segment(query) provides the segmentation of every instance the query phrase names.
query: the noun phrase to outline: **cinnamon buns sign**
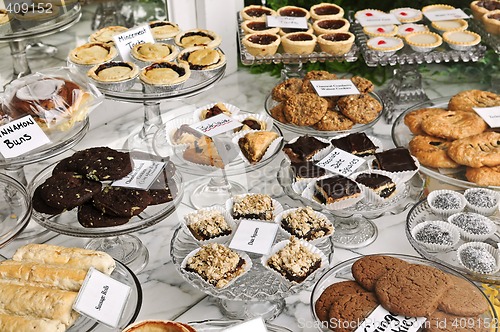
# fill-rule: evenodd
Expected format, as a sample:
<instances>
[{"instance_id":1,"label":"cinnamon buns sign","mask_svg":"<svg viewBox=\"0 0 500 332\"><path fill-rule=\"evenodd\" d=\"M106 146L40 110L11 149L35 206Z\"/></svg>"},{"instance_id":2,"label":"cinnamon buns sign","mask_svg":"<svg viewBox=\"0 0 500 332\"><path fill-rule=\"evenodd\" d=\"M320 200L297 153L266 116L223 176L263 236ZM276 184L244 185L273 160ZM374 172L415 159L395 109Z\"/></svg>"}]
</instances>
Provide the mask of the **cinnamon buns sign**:
<instances>
[{"instance_id":1,"label":"cinnamon buns sign","mask_svg":"<svg viewBox=\"0 0 500 332\"><path fill-rule=\"evenodd\" d=\"M28 115L19 119L15 120L0 127L0 152L5 158L9 158L18 156L33 150L50 142L49 138L48 138L40 127L30 115Z\"/></svg>"}]
</instances>

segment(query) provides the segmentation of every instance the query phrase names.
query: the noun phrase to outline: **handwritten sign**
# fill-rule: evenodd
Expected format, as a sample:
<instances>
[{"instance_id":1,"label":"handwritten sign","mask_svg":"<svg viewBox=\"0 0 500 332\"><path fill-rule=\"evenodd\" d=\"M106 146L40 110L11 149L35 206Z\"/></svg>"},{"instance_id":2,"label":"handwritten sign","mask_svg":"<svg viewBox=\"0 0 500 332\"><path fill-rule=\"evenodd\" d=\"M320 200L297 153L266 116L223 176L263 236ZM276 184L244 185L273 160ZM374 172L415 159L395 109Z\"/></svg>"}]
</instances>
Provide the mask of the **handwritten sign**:
<instances>
[{"instance_id":1,"label":"handwritten sign","mask_svg":"<svg viewBox=\"0 0 500 332\"><path fill-rule=\"evenodd\" d=\"M98 321L106 325L114 328L118 327L119 321L131 290L132 289L128 286L91 267L88 272L74 304L72 308L81 314Z\"/></svg>"},{"instance_id":2,"label":"handwritten sign","mask_svg":"<svg viewBox=\"0 0 500 332\"><path fill-rule=\"evenodd\" d=\"M321 160L315 164L318 166L324 168L334 173L342 175L347 176L352 173L362 165L365 161L365 159L356 156L338 148L335 148L334 150Z\"/></svg>"},{"instance_id":3,"label":"handwritten sign","mask_svg":"<svg viewBox=\"0 0 500 332\"><path fill-rule=\"evenodd\" d=\"M337 96L350 95L361 94L357 88L354 84L350 79L341 79L339 80L311 80L312 85L316 91L317 94L321 97Z\"/></svg>"},{"instance_id":4,"label":"handwritten sign","mask_svg":"<svg viewBox=\"0 0 500 332\"><path fill-rule=\"evenodd\" d=\"M307 19L304 17L300 17L278 16L266 16L266 23L268 27L290 28L293 29L302 29L307 30L308 28Z\"/></svg>"},{"instance_id":5,"label":"handwritten sign","mask_svg":"<svg viewBox=\"0 0 500 332\"><path fill-rule=\"evenodd\" d=\"M262 317L258 317L258 318L253 319L231 327L223 330L225 332L264 332L268 331L268 330Z\"/></svg>"},{"instance_id":6,"label":"handwritten sign","mask_svg":"<svg viewBox=\"0 0 500 332\"><path fill-rule=\"evenodd\" d=\"M473 108L476 113L492 128L500 128L500 106L494 106L496 107L475 108Z\"/></svg>"},{"instance_id":7,"label":"handwritten sign","mask_svg":"<svg viewBox=\"0 0 500 332\"><path fill-rule=\"evenodd\" d=\"M229 247L233 249L265 255L269 254L278 229L278 224L270 222L263 222L251 220L242 220L240 223L230 243Z\"/></svg>"},{"instance_id":8,"label":"handwritten sign","mask_svg":"<svg viewBox=\"0 0 500 332\"><path fill-rule=\"evenodd\" d=\"M190 127L206 136L213 137L217 135L234 129L242 126L243 124L232 118L224 114L220 114L197 123L190 125Z\"/></svg>"},{"instance_id":9,"label":"handwritten sign","mask_svg":"<svg viewBox=\"0 0 500 332\"><path fill-rule=\"evenodd\" d=\"M133 162L134 167L133 171L123 178L112 183L112 186L135 188L144 190L148 190L159 175L165 166L165 163L163 162L148 160L138 160L134 159Z\"/></svg>"},{"instance_id":10,"label":"handwritten sign","mask_svg":"<svg viewBox=\"0 0 500 332\"><path fill-rule=\"evenodd\" d=\"M50 140L33 118L29 115L10 122L0 127L0 152L4 158L12 158L26 153L46 144L50 143Z\"/></svg>"},{"instance_id":11,"label":"handwritten sign","mask_svg":"<svg viewBox=\"0 0 500 332\"><path fill-rule=\"evenodd\" d=\"M118 50L121 56L124 61L130 61L131 59L130 53L133 47L138 44L148 43L154 43L155 40L149 27L149 25L143 25L130 29L120 34L113 36L114 43Z\"/></svg>"},{"instance_id":12,"label":"handwritten sign","mask_svg":"<svg viewBox=\"0 0 500 332\"><path fill-rule=\"evenodd\" d=\"M363 322L354 332L389 332L396 331L415 332L419 330L422 325L426 321L426 317L408 317L392 314L381 306L379 305ZM449 320L451 330L453 330L452 325L451 327L452 320ZM341 324L342 322L336 322Z\"/></svg>"},{"instance_id":13,"label":"handwritten sign","mask_svg":"<svg viewBox=\"0 0 500 332\"><path fill-rule=\"evenodd\" d=\"M461 9L452 9L448 10L438 10L424 13L427 19L428 19L432 22L439 21L453 20L460 19L469 19L469 16Z\"/></svg>"},{"instance_id":14,"label":"handwritten sign","mask_svg":"<svg viewBox=\"0 0 500 332\"><path fill-rule=\"evenodd\" d=\"M383 13L377 12L373 12L371 16L367 16L361 15L357 18L358 22L364 27L373 26L386 25L390 25L394 24L398 25L402 23L392 14Z\"/></svg>"}]
</instances>

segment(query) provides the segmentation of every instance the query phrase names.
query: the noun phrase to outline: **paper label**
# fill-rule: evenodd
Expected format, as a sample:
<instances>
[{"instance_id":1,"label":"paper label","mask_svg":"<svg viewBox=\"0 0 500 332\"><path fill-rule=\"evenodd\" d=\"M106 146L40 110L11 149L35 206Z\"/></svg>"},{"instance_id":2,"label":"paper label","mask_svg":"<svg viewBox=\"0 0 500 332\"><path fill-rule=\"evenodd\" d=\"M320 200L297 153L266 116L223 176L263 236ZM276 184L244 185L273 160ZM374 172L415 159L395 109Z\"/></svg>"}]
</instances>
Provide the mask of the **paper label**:
<instances>
[{"instance_id":1,"label":"paper label","mask_svg":"<svg viewBox=\"0 0 500 332\"><path fill-rule=\"evenodd\" d=\"M114 328L118 327L119 321L126 303L128 299L131 289L130 287L91 267L88 272L74 304L72 308L81 314L98 321L106 325Z\"/></svg>"},{"instance_id":2,"label":"paper label","mask_svg":"<svg viewBox=\"0 0 500 332\"><path fill-rule=\"evenodd\" d=\"M260 317L253 319L245 322L226 329L221 330L227 332L264 332L268 331L265 324L264 320Z\"/></svg>"},{"instance_id":3,"label":"paper label","mask_svg":"<svg viewBox=\"0 0 500 332\"><path fill-rule=\"evenodd\" d=\"M312 80L310 81L316 92L320 97L339 96L361 94L357 88L354 84L350 79L341 79L339 80Z\"/></svg>"},{"instance_id":4,"label":"paper label","mask_svg":"<svg viewBox=\"0 0 500 332\"><path fill-rule=\"evenodd\" d=\"M133 47L138 44L148 43L154 43L155 40L151 31L149 25L142 25L137 27L130 29L120 34L113 36L115 46L118 50L121 56L124 61L131 61L130 53Z\"/></svg>"},{"instance_id":5,"label":"paper label","mask_svg":"<svg viewBox=\"0 0 500 332\"><path fill-rule=\"evenodd\" d=\"M30 115L26 116L10 122L0 127L0 152L4 158L12 158L26 153L46 144L50 143L50 140L40 127Z\"/></svg>"},{"instance_id":6,"label":"paper label","mask_svg":"<svg viewBox=\"0 0 500 332\"><path fill-rule=\"evenodd\" d=\"M271 222L265 222L250 220L242 220L239 225L230 243L229 247L233 249L265 255L269 254L275 238L278 228L278 224Z\"/></svg>"},{"instance_id":7,"label":"paper label","mask_svg":"<svg viewBox=\"0 0 500 332\"><path fill-rule=\"evenodd\" d=\"M347 176L355 171L367 160L356 156L338 148L336 148L320 161L316 163L316 165L332 172L340 175Z\"/></svg>"},{"instance_id":8,"label":"paper label","mask_svg":"<svg viewBox=\"0 0 500 332\"><path fill-rule=\"evenodd\" d=\"M266 16L266 22L268 27L290 28L293 29L302 29L307 30L308 28L307 19L304 17L299 17L277 16Z\"/></svg>"},{"instance_id":9,"label":"paper label","mask_svg":"<svg viewBox=\"0 0 500 332\"><path fill-rule=\"evenodd\" d=\"M496 107L477 108L473 108L478 115L492 128L500 128L500 106L494 106Z\"/></svg>"},{"instance_id":10,"label":"paper label","mask_svg":"<svg viewBox=\"0 0 500 332\"><path fill-rule=\"evenodd\" d=\"M367 16L361 15L357 19L360 24L364 27L373 26L386 25L390 25L394 24L398 25L402 23L392 14L384 13L374 12L373 11L372 16Z\"/></svg>"},{"instance_id":11,"label":"paper label","mask_svg":"<svg viewBox=\"0 0 500 332\"><path fill-rule=\"evenodd\" d=\"M233 143L230 137L219 136L221 137L214 137L213 140L215 146L217 150L217 152L220 156L224 164L227 165L234 161L237 158L239 158L239 151L238 146Z\"/></svg>"},{"instance_id":12,"label":"paper label","mask_svg":"<svg viewBox=\"0 0 500 332\"><path fill-rule=\"evenodd\" d=\"M200 122L190 125L190 127L207 136L212 137L225 132L230 131L234 129L242 126L243 124L236 120L230 117L225 114L219 114L209 118Z\"/></svg>"},{"instance_id":13,"label":"paper label","mask_svg":"<svg viewBox=\"0 0 500 332\"><path fill-rule=\"evenodd\" d=\"M134 159L133 162L134 167L133 171L123 178L114 182L110 185L117 187L138 188L136 189L148 190L159 175L165 166L165 162L146 160Z\"/></svg>"},{"instance_id":14,"label":"paper label","mask_svg":"<svg viewBox=\"0 0 500 332\"><path fill-rule=\"evenodd\" d=\"M408 317L392 314L380 305L363 321L363 322L354 332L390 332L394 331L417 332L420 328L422 324L426 321L426 317ZM343 324L348 322L343 321L336 323Z\"/></svg>"},{"instance_id":15,"label":"paper label","mask_svg":"<svg viewBox=\"0 0 500 332\"><path fill-rule=\"evenodd\" d=\"M452 9L450 10L440 10L424 13L424 16L432 22L437 21L455 20L458 19L469 19L469 16L461 9Z\"/></svg>"}]
</instances>

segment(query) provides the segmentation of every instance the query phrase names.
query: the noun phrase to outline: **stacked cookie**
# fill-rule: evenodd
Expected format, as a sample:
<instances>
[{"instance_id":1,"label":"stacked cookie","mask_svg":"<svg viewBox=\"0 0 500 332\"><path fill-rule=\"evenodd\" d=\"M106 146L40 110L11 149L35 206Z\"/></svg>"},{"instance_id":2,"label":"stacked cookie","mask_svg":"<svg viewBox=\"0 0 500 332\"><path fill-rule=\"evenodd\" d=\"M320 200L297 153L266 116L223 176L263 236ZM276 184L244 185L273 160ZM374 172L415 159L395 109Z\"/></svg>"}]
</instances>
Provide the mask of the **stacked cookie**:
<instances>
[{"instance_id":1,"label":"stacked cookie","mask_svg":"<svg viewBox=\"0 0 500 332\"><path fill-rule=\"evenodd\" d=\"M412 264L395 257L380 255L372 255L358 259L352 266L352 274L355 280L344 281L332 284L326 288L314 304L316 316L332 330L338 332L354 331L371 312L380 305L393 314L409 317L426 317L427 321L423 325L424 331L460 331L464 321L468 327L462 331L482 331L485 323L481 317L489 308L488 302L483 294L467 280L445 273L438 269L427 265Z\"/></svg>"},{"instance_id":2,"label":"stacked cookie","mask_svg":"<svg viewBox=\"0 0 500 332\"><path fill-rule=\"evenodd\" d=\"M410 152L417 158L422 165L437 168L458 168L466 165L465 177L470 181L483 186L500 186L500 134L489 130L488 126L480 116L475 113L474 108L500 106L500 96L492 92L476 90L467 90L454 95L450 100L447 109L441 108L424 108L413 111L405 115L404 122L415 136L409 143Z\"/></svg>"},{"instance_id":3,"label":"stacked cookie","mask_svg":"<svg viewBox=\"0 0 500 332\"><path fill-rule=\"evenodd\" d=\"M382 104L369 94L374 88L372 82L364 78L356 76L351 79L361 94L336 97L319 97L310 81L317 80L337 80L337 75L324 71L309 71L303 79L295 78L288 79L275 86L272 91L272 99L279 103L271 109L270 113L273 118L282 123L290 123L299 126L312 126L315 130L326 131L334 131L349 130L356 124L366 124L375 120L383 108Z\"/></svg>"}]
</instances>

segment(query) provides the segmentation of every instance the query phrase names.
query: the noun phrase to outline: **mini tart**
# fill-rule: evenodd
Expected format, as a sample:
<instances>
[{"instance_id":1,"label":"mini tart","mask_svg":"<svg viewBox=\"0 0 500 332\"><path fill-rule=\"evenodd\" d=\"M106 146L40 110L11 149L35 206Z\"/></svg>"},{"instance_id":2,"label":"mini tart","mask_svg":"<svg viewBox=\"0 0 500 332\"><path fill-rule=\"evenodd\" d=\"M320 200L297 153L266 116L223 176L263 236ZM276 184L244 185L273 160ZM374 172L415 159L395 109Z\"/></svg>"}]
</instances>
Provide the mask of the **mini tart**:
<instances>
[{"instance_id":1,"label":"mini tart","mask_svg":"<svg viewBox=\"0 0 500 332\"><path fill-rule=\"evenodd\" d=\"M411 33L418 32L429 31L428 27L425 25L421 24L407 23L408 24L403 24L398 26L396 35L403 38L407 35Z\"/></svg>"},{"instance_id":2,"label":"mini tart","mask_svg":"<svg viewBox=\"0 0 500 332\"><path fill-rule=\"evenodd\" d=\"M113 37L115 35L120 34L128 30L126 27L120 26L108 26L97 31L90 35L90 41L93 42L113 43L114 42Z\"/></svg>"},{"instance_id":3,"label":"mini tart","mask_svg":"<svg viewBox=\"0 0 500 332\"><path fill-rule=\"evenodd\" d=\"M139 68L133 63L129 62L110 62L94 66L89 71L87 75L96 81L101 82L118 82L128 80L137 77L139 72Z\"/></svg>"},{"instance_id":4,"label":"mini tart","mask_svg":"<svg viewBox=\"0 0 500 332\"><path fill-rule=\"evenodd\" d=\"M491 11L500 9L500 1L496 0L478 0L470 2L470 5L474 18L480 21L484 14L488 13Z\"/></svg>"},{"instance_id":5,"label":"mini tart","mask_svg":"<svg viewBox=\"0 0 500 332\"><path fill-rule=\"evenodd\" d=\"M175 23L168 21L151 21L150 23L149 21L149 26L155 40L163 40L172 38L176 36L180 31L179 26Z\"/></svg>"},{"instance_id":6,"label":"mini tart","mask_svg":"<svg viewBox=\"0 0 500 332\"><path fill-rule=\"evenodd\" d=\"M72 63L80 65L94 65L99 64L110 61L115 58L118 54L116 48L112 45L100 42L90 42L77 47L71 51L69 55L69 59Z\"/></svg>"},{"instance_id":7,"label":"mini tart","mask_svg":"<svg viewBox=\"0 0 500 332\"><path fill-rule=\"evenodd\" d=\"M252 20L246 20L241 23L241 27L243 30L245 34L260 33L267 33L278 34L280 29L279 27L268 27L266 22L264 21Z\"/></svg>"},{"instance_id":8,"label":"mini tart","mask_svg":"<svg viewBox=\"0 0 500 332\"><path fill-rule=\"evenodd\" d=\"M163 61L170 61L174 59L179 53L177 49L174 45L163 43L142 43L134 46L131 51L131 56L140 62L147 63Z\"/></svg>"},{"instance_id":9,"label":"mini tart","mask_svg":"<svg viewBox=\"0 0 500 332\"><path fill-rule=\"evenodd\" d=\"M395 36L397 32L397 28L396 25L381 25L379 26L368 26L363 28L363 32L367 35L371 37L384 36Z\"/></svg>"},{"instance_id":10,"label":"mini tart","mask_svg":"<svg viewBox=\"0 0 500 332\"><path fill-rule=\"evenodd\" d=\"M176 35L175 39L175 43L179 46L184 48L196 46L206 46L212 48L218 47L221 43L221 39L219 35L212 31L209 30L194 29L182 32Z\"/></svg>"},{"instance_id":11,"label":"mini tart","mask_svg":"<svg viewBox=\"0 0 500 332\"><path fill-rule=\"evenodd\" d=\"M481 39L480 35L476 33L469 31L448 31L443 34L443 40L448 44L450 48L461 51L461 50L465 50L480 43Z\"/></svg>"},{"instance_id":12,"label":"mini tart","mask_svg":"<svg viewBox=\"0 0 500 332\"><path fill-rule=\"evenodd\" d=\"M274 55L278 49L281 39L280 37L274 34L262 33L255 34L250 34L245 36L242 41L243 44L246 48L247 52L254 56Z\"/></svg>"},{"instance_id":13,"label":"mini tart","mask_svg":"<svg viewBox=\"0 0 500 332\"><path fill-rule=\"evenodd\" d=\"M266 16L277 16L277 12L270 8L264 6L256 5L251 5L244 8L240 11L240 14L243 20L264 21L266 21Z\"/></svg>"},{"instance_id":14,"label":"mini tart","mask_svg":"<svg viewBox=\"0 0 500 332\"><path fill-rule=\"evenodd\" d=\"M368 17L366 18L372 17L376 15L385 14L383 11L375 9L364 9L366 10L357 11L354 15L355 19L359 19L361 17Z\"/></svg>"},{"instance_id":15,"label":"mini tart","mask_svg":"<svg viewBox=\"0 0 500 332\"><path fill-rule=\"evenodd\" d=\"M277 12L279 16L294 17L305 17L307 21L311 16L310 12L307 10L301 7L293 6L285 6L278 9Z\"/></svg>"},{"instance_id":16,"label":"mini tart","mask_svg":"<svg viewBox=\"0 0 500 332\"><path fill-rule=\"evenodd\" d=\"M462 19L457 19L459 20L454 20L438 21L432 22L431 25L432 27L442 33L448 31L462 31L467 29L468 25L467 21Z\"/></svg>"},{"instance_id":17,"label":"mini tart","mask_svg":"<svg viewBox=\"0 0 500 332\"><path fill-rule=\"evenodd\" d=\"M175 85L183 83L190 77L191 72L188 65L185 63L181 63L177 64L172 62L168 62L156 62L142 69L139 76L142 82L151 85Z\"/></svg>"},{"instance_id":18,"label":"mini tart","mask_svg":"<svg viewBox=\"0 0 500 332\"><path fill-rule=\"evenodd\" d=\"M311 23L308 23L308 27L307 29L303 29L285 28L280 28L279 31L279 35L282 36L289 33L299 32L312 33L313 33L313 27Z\"/></svg>"},{"instance_id":19,"label":"mini tart","mask_svg":"<svg viewBox=\"0 0 500 332\"><path fill-rule=\"evenodd\" d=\"M396 37L374 37L367 40L367 45L371 50L390 53L394 53L404 47L403 39Z\"/></svg>"},{"instance_id":20,"label":"mini tart","mask_svg":"<svg viewBox=\"0 0 500 332\"><path fill-rule=\"evenodd\" d=\"M178 57L178 62L186 62L189 66L191 70L209 70L218 68L227 62L224 53L219 49L213 49L201 46L197 46L182 50Z\"/></svg>"},{"instance_id":21,"label":"mini tart","mask_svg":"<svg viewBox=\"0 0 500 332\"><path fill-rule=\"evenodd\" d=\"M401 23L412 23L420 21L423 17L423 15L421 11L417 9L406 7L402 8L398 8L391 10L390 9L390 13L394 15Z\"/></svg>"},{"instance_id":22,"label":"mini tart","mask_svg":"<svg viewBox=\"0 0 500 332\"><path fill-rule=\"evenodd\" d=\"M334 19L322 19L314 21L312 26L316 35L319 35L327 33L344 32L349 30L350 25L349 21L343 18L338 18Z\"/></svg>"},{"instance_id":23,"label":"mini tart","mask_svg":"<svg viewBox=\"0 0 500 332\"><path fill-rule=\"evenodd\" d=\"M482 21L487 32L494 35L500 35L500 10L494 10L489 13L485 14L482 18Z\"/></svg>"},{"instance_id":24,"label":"mini tart","mask_svg":"<svg viewBox=\"0 0 500 332\"><path fill-rule=\"evenodd\" d=\"M310 54L313 52L317 42L317 37L313 34L301 32L297 32L295 33L290 33L285 35L281 37L281 42L285 53L296 54Z\"/></svg>"},{"instance_id":25,"label":"mini tart","mask_svg":"<svg viewBox=\"0 0 500 332\"><path fill-rule=\"evenodd\" d=\"M422 13L430 12L434 11L451 10L456 9L453 6L444 4L433 4L435 5L431 5L425 6L421 9Z\"/></svg>"},{"instance_id":26,"label":"mini tart","mask_svg":"<svg viewBox=\"0 0 500 332\"><path fill-rule=\"evenodd\" d=\"M352 33L348 32L339 32L337 33L333 33L323 34L319 36L317 41L319 46L322 51L333 55L340 56L345 54L349 52L354 42L355 37Z\"/></svg>"},{"instance_id":27,"label":"mini tart","mask_svg":"<svg viewBox=\"0 0 500 332\"><path fill-rule=\"evenodd\" d=\"M310 9L310 15L313 20L326 19L331 19L342 18L344 14L343 8L335 4L331 3L319 3L321 4L313 5Z\"/></svg>"},{"instance_id":28,"label":"mini tart","mask_svg":"<svg viewBox=\"0 0 500 332\"><path fill-rule=\"evenodd\" d=\"M416 32L409 34L405 36L405 41L414 51L419 52L427 52L441 45L442 43L442 38L437 34L432 32L426 31L421 32Z\"/></svg>"}]
</instances>

